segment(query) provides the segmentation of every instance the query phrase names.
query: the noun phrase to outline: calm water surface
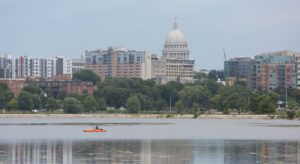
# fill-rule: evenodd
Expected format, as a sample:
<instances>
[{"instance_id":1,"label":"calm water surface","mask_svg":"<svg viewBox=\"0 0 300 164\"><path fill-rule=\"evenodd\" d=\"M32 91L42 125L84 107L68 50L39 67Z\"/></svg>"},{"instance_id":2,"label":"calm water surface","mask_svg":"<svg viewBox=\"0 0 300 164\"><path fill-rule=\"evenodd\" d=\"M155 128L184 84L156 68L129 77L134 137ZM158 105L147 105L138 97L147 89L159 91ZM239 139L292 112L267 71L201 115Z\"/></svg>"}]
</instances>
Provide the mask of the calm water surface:
<instances>
[{"instance_id":1,"label":"calm water surface","mask_svg":"<svg viewBox=\"0 0 300 164\"><path fill-rule=\"evenodd\" d=\"M165 119L13 119L0 119L0 163L113 163L162 163L179 164L184 163L188 164L199 163L300 163L300 121L276 120L187 120ZM85 133L81 131L96 125L99 125L108 131L105 133Z\"/></svg>"}]
</instances>

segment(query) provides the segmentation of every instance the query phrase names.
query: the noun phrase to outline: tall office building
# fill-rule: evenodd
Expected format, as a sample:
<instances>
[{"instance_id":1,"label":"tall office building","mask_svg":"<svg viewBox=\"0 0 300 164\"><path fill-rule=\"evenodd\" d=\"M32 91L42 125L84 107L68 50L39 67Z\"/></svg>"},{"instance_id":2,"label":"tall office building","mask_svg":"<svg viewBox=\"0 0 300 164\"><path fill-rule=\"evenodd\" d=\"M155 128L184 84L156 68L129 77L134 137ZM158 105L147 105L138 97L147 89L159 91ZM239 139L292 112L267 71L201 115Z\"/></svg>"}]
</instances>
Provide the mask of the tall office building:
<instances>
[{"instance_id":1,"label":"tall office building","mask_svg":"<svg viewBox=\"0 0 300 164\"><path fill-rule=\"evenodd\" d=\"M151 79L151 55L144 51L140 51L130 50L119 48L112 48L112 47L107 50L102 49L93 51L85 51L86 68L91 70L100 76L102 80L103 80L109 77L121 77L136 78Z\"/></svg>"},{"instance_id":2,"label":"tall office building","mask_svg":"<svg viewBox=\"0 0 300 164\"><path fill-rule=\"evenodd\" d=\"M250 75L251 71L251 66L253 62L253 60L249 57L237 57L224 61L224 74L227 86L228 85L232 85L236 82L238 81L249 82Z\"/></svg>"},{"instance_id":3,"label":"tall office building","mask_svg":"<svg viewBox=\"0 0 300 164\"><path fill-rule=\"evenodd\" d=\"M4 54L0 54L0 79L10 79L15 77L14 67L15 67L14 61L12 57L12 56Z\"/></svg>"},{"instance_id":4,"label":"tall office building","mask_svg":"<svg viewBox=\"0 0 300 164\"><path fill-rule=\"evenodd\" d=\"M297 88L300 89L300 52L296 52L295 55L295 59L297 66Z\"/></svg>"},{"instance_id":5,"label":"tall office building","mask_svg":"<svg viewBox=\"0 0 300 164\"><path fill-rule=\"evenodd\" d=\"M273 52L265 53L258 55L255 56L254 59L255 62L253 71L254 69L255 73L251 74L256 76L251 78L255 87L255 89L257 89L265 91L275 90L277 88L282 88L291 87L296 88L297 86L297 65L295 61L295 53L291 51L276 51L278 52Z\"/></svg>"},{"instance_id":6,"label":"tall office building","mask_svg":"<svg viewBox=\"0 0 300 164\"><path fill-rule=\"evenodd\" d=\"M152 63L153 67L152 78L155 78L158 82L163 84L172 81L177 81L182 83L193 82L194 72L194 67L195 61L189 59L190 52L189 51L188 44L186 40L185 35L180 31L179 26L177 20L174 21L173 29L169 33L166 38L161 58L153 61Z\"/></svg>"},{"instance_id":7,"label":"tall office building","mask_svg":"<svg viewBox=\"0 0 300 164\"><path fill-rule=\"evenodd\" d=\"M69 58L60 57L48 58L37 58L25 56L21 56L18 58L14 59L14 68L15 78L51 78L58 75L71 75L72 73L72 60Z\"/></svg>"},{"instance_id":8,"label":"tall office building","mask_svg":"<svg viewBox=\"0 0 300 164\"><path fill-rule=\"evenodd\" d=\"M56 57L56 75L65 75L67 74L72 75L72 59L71 59L67 57Z\"/></svg>"}]
</instances>

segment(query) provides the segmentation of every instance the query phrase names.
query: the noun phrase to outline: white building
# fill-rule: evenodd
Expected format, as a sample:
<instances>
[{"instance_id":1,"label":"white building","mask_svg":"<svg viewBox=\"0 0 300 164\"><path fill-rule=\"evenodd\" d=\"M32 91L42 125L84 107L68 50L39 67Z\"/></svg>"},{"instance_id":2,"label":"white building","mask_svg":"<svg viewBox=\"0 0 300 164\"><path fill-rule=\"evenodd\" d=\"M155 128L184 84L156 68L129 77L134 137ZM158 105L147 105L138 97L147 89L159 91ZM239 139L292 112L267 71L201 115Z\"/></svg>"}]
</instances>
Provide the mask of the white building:
<instances>
[{"instance_id":1,"label":"white building","mask_svg":"<svg viewBox=\"0 0 300 164\"><path fill-rule=\"evenodd\" d=\"M175 20L173 28L169 33L166 38L161 58L156 60L153 60L152 65L153 69L152 70L152 78L155 78L159 83L164 84L170 81L177 81L183 83L193 82L194 72L194 65L195 61L189 59L189 50L187 42L185 37L183 33L179 29L178 25L177 20Z\"/></svg>"},{"instance_id":2,"label":"white building","mask_svg":"<svg viewBox=\"0 0 300 164\"><path fill-rule=\"evenodd\" d=\"M72 75L72 59L71 59L67 57L56 57L56 75L66 75L68 74Z\"/></svg>"},{"instance_id":3,"label":"white building","mask_svg":"<svg viewBox=\"0 0 300 164\"><path fill-rule=\"evenodd\" d=\"M73 72L79 71L86 68L85 65L85 60L83 59L72 59L72 72L75 73Z\"/></svg>"},{"instance_id":4,"label":"white building","mask_svg":"<svg viewBox=\"0 0 300 164\"><path fill-rule=\"evenodd\" d=\"M142 64L142 79L151 79L152 64L151 60L152 62L151 58L152 60L152 54L150 53L145 53L144 60L144 62Z\"/></svg>"}]
</instances>

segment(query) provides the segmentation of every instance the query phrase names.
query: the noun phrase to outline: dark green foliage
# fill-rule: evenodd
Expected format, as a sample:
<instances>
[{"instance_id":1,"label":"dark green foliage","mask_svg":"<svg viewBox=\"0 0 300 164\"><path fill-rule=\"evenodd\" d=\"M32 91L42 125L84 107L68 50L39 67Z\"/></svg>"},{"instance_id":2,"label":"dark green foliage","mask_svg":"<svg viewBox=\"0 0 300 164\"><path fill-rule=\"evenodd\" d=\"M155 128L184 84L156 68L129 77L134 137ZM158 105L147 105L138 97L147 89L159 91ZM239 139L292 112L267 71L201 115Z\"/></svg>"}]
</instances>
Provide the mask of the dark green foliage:
<instances>
[{"instance_id":1,"label":"dark green foliage","mask_svg":"<svg viewBox=\"0 0 300 164\"><path fill-rule=\"evenodd\" d=\"M42 92L40 88L36 86L32 85L30 85L25 87L24 86L23 91L24 91L28 92L32 94L40 94Z\"/></svg>"},{"instance_id":2,"label":"dark green foliage","mask_svg":"<svg viewBox=\"0 0 300 164\"><path fill-rule=\"evenodd\" d=\"M81 96L82 97L79 93L73 93L75 92L67 94L67 97L73 97L79 100L81 100Z\"/></svg>"},{"instance_id":3,"label":"dark green foliage","mask_svg":"<svg viewBox=\"0 0 300 164\"><path fill-rule=\"evenodd\" d=\"M34 94L32 95L33 107L35 109L40 109L42 104L41 99L39 95Z\"/></svg>"},{"instance_id":4,"label":"dark green foliage","mask_svg":"<svg viewBox=\"0 0 300 164\"><path fill-rule=\"evenodd\" d=\"M95 110L100 111L105 111L107 107L105 103L105 100L102 98L98 98L97 101L97 109Z\"/></svg>"},{"instance_id":5,"label":"dark green foliage","mask_svg":"<svg viewBox=\"0 0 300 164\"><path fill-rule=\"evenodd\" d=\"M288 110L287 113L287 118L292 120L293 118L294 120L295 116L296 112L293 110Z\"/></svg>"},{"instance_id":6,"label":"dark green foliage","mask_svg":"<svg viewBox=\"0 0 300 164\"><path fill-rule=\"evenodd\" d=\"M73 73L73 80L76 80L88 82L93 82L91 83L96 84L96 82L100 80L100 77L95 73L91 70L86 69L82 69L84 70L77 71Z\"/></svg>"},{"instance_id":7,"label":"dark green foliage","mask_svg":"<svg viewBox=\"0 0 300 164\"><path fill-rule=\"evenodd\" d=\"M157 100L154 102L154 108L157 112L158 113L162 110L167 106L165 101L161 99Z\"/></svg>"},{"instance_id":8,"label":"dark green foliage","mask_svg":"<svg viewBox=\"0 0 300 164\"><path fill-rule=\"evenodd\" d=\"M17 100L13 98L14 99L11 99L8 103L8 109L11 110L17 110L18 108L18 104Z\"/></svg>"},{"instance_id":9,"label":"dark green foliage","mask_svg":"<svg viewBox=\"0 0 300 164\"><path fill-rule=\"evenodd\" d=\"M14 95L13 94L9 89L7 85L4 83L0 83L0 110L1 108L6 109L8 105L8 103L10 100L11 99L12 99Z\"/></svg>"},{"instance_id":10,"label":"dark green foliage","mask_svg":"<svg viewBox=\"0 0 300 164\"><path fill-rule=\"evenodd\" d=\"M196 85L192 86L186 85L179 93L180 97L180 101L181 100L183 104L185 109L191 109L193 104L194 103L198 103L202 108L207 109L208 109L209 105L209 99L210 95L208 90L207 87L199 85Z\"/></svg>"},{"instance_id":11,"label":"dark green foliage","mask_svg":"<svg viewBox=\"0 0 300 164\"><path fill-rule=\"evenodd\" d=\"M56 101L57 107L58 109L62 109L63 107L63 101L61 99L57 99Z\"/></svg>"},{"instance_id":12,"label":"dark green foliage","mask_svg":"<svg viewBox=\"0 0 300 164\"><path fill-rule=\"evenodd\" d=\"M46 105L46 109L51 111L55 110L59 108L59 106L56 100L54 100L56 99L52 97L48 97L47 100Z\"/></svg>"},{"instance_id":13,"label":"dark green foliage","mask_svg":"<svg viewBox=\"0 0 300 164\"><path fill-rule=\"evenodd\" d=\"M83 108L79 100L73 97L66 97L64 100L64 112L67 113L81 113L83 110Z\"/></svg>"},{"instance_id":14,"label":"dark green foliage","mask_svg":"<svg viewBox=\"0 0 300 164\"><path fill-rule=\"evenodd\" d=\"M141 109L140 101L139 100L137 96L132 96L128 98L126 102L126 106L128 111L130 112L128 113L138 113Z\"/></svg>"},{"instance_id":15,"label":"dark green foliage","mask_svg":"<svg viewBox=\"0 0 300 164\"><path fill-rule=\"evenodd\" d=\"M176 113L183 114L184 110L184 106L181 100L180 100L176 102L175 105L175 110L178 112Z\"/></svg>"},{"instance_id":16,"label":"dark green foliage","mask_svg":"<svg viewBox=\"0 0 300 164\"><path fill-rule=\"evenodd\" d=\"M213 81L217 81L218 79L218 75L216 70L211 70L208 74L208 79L212 80Z\"/></svg>"},{"instance_id":17,"label":"dark green foliage","mask_svg":"<svg viewBox=\"0 0 300 164\"><path fill-rule=\"evenodd\" d=\"M258 104L258 109L256 111L257 114L270 113L274 113L276 108L276 101L275 103L273 102L271 97L267 95L264 95L260 97L260 100Z\"/></svg>"},{"instance_id":18,"label":"dark green foliage","mask_svg":"<svg viewBox=\"0 0 300 164\"><path fill-rule=\"evenodd\" d=\"M33 102L31 93L24 91L22 91L19 96L18 99L18 106L19 110L26 111L31 111L33 108Z\"/></svg>"},{"instance_id":19,"label":"dark green foliage","mask_svg":"<svg viewBox=\"0 0 300 164\"><path fill-rule=\"evenodd\" d=\"M96 112L97 107L97 103L94 97L90 96L86 96L83 101L83 107L85 112L94 112L92 113Z\"/></svg>"},{"instance_id":20,"label":"dark green foliage","mask_svg":"<svg viewBox=\"0 0 300 164\"><path fill-rule=\"evenodd\" d=\"M200 114L201 110L200 112L200 105L198 103L194 103L192 107L193 118L197 118Z\"/></svg>"},{"instance_id":21,"label":"dark green foliage","mask_svg":"<svg viewBox=\"0 0 300 164\"><path fill-rule=\"evenodd\" d=\"M249 107L250 91L248 91L248 89L240 85L236 85L231 87L225 86L227 87L222 87L218 92L218 94L211 99L213 106L217 108L219 111L223 111L229 109L233 109L237 111L239 113L243 111L248 111Z\"/></svg>"}]
</instances>

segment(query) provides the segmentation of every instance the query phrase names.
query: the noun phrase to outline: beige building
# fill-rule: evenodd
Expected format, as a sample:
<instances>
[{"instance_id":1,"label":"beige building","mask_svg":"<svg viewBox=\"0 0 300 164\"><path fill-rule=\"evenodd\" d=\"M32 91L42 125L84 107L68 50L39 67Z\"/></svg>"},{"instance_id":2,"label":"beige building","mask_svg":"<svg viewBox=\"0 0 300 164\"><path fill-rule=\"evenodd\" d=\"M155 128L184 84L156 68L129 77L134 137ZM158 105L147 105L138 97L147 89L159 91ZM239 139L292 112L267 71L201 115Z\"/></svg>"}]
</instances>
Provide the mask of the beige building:
<instances>
[{"instance_id":1,"label":"beige building","mask_svg":"<svg viewBox=\"0 0 300 164\"><path fill-rule=\"evenodd\" d=\"M152 78L156 79L160 84L164 84L170 81L177 81L183 83L193 82L194 72L194 67L195 61L189 59L190 52L188 46L186 39L183 33L179 29L177 21L175 20L173 28L169 33L166 38L163 50L162 51L162 55L160 59L156 58L157 59L153 58L152 63Z\"/></svg>"},{"instance_id":2,"label":"beige building","mask_svg":"<svg viewBox=\"0 0 300 164\"><path fill-rule=\"evenodd\" d=\"M85 51L85 63L86 69L90 69L100 76L102 80L112 77L120 78L121 77L134 78L151 79L151 54L144 51L128 50L125 48L115 48L111 47L107 50L102 49L91 51Z\"/></svg>"}]
</instances>

